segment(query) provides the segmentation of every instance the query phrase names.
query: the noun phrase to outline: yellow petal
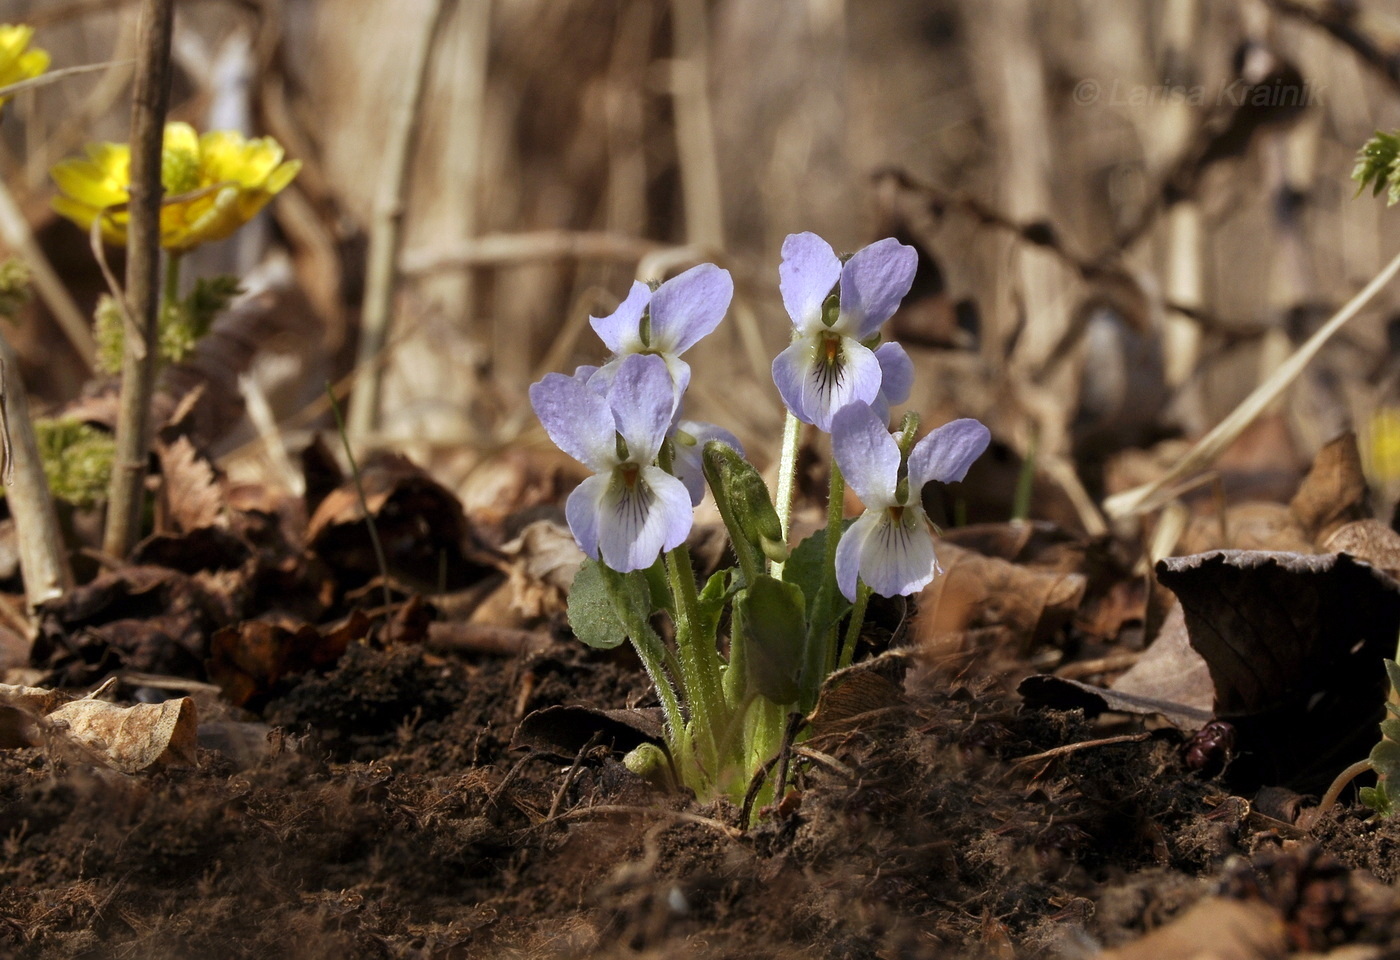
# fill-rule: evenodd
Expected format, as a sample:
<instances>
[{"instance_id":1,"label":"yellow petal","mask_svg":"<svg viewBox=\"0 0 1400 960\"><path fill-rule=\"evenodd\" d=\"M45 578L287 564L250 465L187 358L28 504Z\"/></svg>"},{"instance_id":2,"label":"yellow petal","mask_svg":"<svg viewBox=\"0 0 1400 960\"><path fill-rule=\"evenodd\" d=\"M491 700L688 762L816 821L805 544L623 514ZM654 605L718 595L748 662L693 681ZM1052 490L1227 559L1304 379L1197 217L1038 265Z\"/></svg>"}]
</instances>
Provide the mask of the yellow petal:
<instances>
[{"instance_id":1,"label":"yellow petal","mask_svg":"<svg viewBox=\"0 0 1400 960\"><path fill-rule=\"evenodd\" d=\"M61 191L76 201L99 208L128 202L128 192L100 167L89 160L70 158L53 165L50 174Z\"/></svg>"},{"instance_id":2,"label":"yellow petal","mask_svg":"<svg viewBox=\"0 0 1400 960\"><path fill-rule=\"evenodd\" d=\"M189 192L201 186L200 173L200 148L198 135L188 123L172 122L167 124L164 133L161 174L162 184L168 194L180 194Z\"/></svg>"}]
</instances>

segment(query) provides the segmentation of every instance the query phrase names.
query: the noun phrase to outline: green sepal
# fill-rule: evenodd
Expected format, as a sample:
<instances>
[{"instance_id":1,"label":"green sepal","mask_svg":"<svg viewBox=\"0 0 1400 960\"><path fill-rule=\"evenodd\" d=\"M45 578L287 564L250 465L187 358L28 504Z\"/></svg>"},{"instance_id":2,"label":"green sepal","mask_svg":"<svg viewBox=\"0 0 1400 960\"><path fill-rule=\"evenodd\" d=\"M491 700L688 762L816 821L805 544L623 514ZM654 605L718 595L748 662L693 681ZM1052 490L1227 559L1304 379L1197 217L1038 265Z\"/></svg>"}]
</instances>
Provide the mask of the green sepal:
<instances>
[{"instance_id":1,"label":"green sepal","mask_svg":"<svg viewBox=\"0 0 1400 960\"><path fill-rule=\"evenodd\" d=\"M761 551L771 559L780 561L786 557L782 527L767 486L756 469L728 444L713 439L704 446L703 463L706 478L722 511L737 529L730 529L731 539L736 540L736 549L740 549L739 538Z\"/></svg>"},{"instance_id":2,"label":"green sepal","mask_svg":"<svg viewBox=\"0 0 1400 960\"><path fill-rule=\"evenodd\" d=\"M597 649L613 649L628 640L628 632L616 606L618 602L626 603L635 614L644 619L651 614L651 591L645 574L639 570L623 575L607 569L598 562L586 557L576 575L569 591L568 612L570 626L580 641Z\"/></svg>"},{"instance_id":3,"label":"green sepal","mask_svg":"<svg viewBox=\"0 0 1400 960\"><path fill-rule=\"evenodd\" d=\"M799 679L804 657L807 634L805 597L801 587L763 575L738 594L735 609L746 643L744 661L748 691L762 695L778 705L796 702L800 693Z\"/></svg>"}]
</instances>

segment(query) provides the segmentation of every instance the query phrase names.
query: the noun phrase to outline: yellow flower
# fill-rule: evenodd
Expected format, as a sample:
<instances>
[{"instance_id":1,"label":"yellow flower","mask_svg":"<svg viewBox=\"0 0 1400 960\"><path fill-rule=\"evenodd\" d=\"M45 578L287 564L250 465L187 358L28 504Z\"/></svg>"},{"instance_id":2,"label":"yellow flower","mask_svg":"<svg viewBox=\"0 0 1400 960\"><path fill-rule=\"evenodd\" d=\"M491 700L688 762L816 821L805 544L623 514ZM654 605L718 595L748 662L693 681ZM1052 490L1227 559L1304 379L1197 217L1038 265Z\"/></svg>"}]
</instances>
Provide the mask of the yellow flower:
<instances>
[{"instance_id":1,"label":"yellow flower","mask_svg":"<svg viewBox=\"0 0 1400 960\"><path fill-rule=\"evenodd\" d=\"M27 49L34 33L31 26L0 24L0 87L8 86L37 76L45 71L50 63L50 54L41 48ZM10 98L0 98L1 107Z\"/></svg>"},{"instance_id":2,"label":"yellow flower","mask_svg":"<svg viewBox=\"0 0 1400 960\"><path fill-rule=\"evenodd\" d=\"M161 246L179 255L203 243L225 239L250 219L274 196L289 184L300 168L300 161L285 161L283 148L272 138L246 140L238 133L217 130L200 135L187 123L171 122L165 128L162 157L162 184L166 193L160 216ZM130 175L130 147L125 144L100 143L87 145L85 158L68 158L55 165L50 171L60 191L52 203L54 210L88 231L99 217L101 233L108 243L126 245Z\"/></svg>"}]
</instances>

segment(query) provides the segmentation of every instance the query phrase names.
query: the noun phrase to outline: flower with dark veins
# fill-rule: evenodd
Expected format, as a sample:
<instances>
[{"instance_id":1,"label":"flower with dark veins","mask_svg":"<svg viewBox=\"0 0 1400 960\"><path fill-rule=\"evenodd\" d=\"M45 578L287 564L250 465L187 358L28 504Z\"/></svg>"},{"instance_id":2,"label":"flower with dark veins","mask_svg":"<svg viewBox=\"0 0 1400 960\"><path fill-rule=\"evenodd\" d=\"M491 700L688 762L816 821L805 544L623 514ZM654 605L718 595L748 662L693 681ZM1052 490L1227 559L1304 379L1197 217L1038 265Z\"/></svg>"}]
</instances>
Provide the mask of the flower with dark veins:
<instances>
[{"instance_id":1,"label":"flower with dark veins","mask_svg":"<svg viewBox=\"0 0 1400 960\"><path fill-rule=\"evenodd\" d=\"M684 483L654 464L671 426L677 402L672 376L663 357L650 354L631 354L620 359L604 391L589 382L597 374L589 370L575 375L549 374L529 388L532 406L550 438L565 452L595 471L568 498L565 515L583 553L622 573L650 567L661 553L683 544L693 522L691 495Z\"/></svg>"},{"instance_id":2,"label":"flower with dark veins","mask_svg":"<svg viewBox=\"0 0 1400 960\"><path fill-rule=\"evenodd\" d=\"M866 512L842 535L835 558L837 584L847 600L855 601L858 579L875 593L887 597L911 594L929 583L939 571L928 522L921 500L922 487L929 481L956 482L963 478L972 462L986 450L991 438L986 427L974 419L959 419L936 429L914 445L905 461L894 436L868 404L855 402L838 411L831 424L833 455L848 484L866 505Z\"/></svg>"},{"instance_id":3,"label":"flower with dark veins","mask_svg":"<svg viewBox=\"0 0 1400 960\"><path fill-rule=\"evenodd\" d=\"M881 360L866 342L877 336L880 326L891 317L911 287L917 265L916 250L890 237L872 244L855 253L843 264L826 241L811 233L788 235L783 245L779 271L782 299L796 330L794 342L773 360L773 378L786 405L796 418L829 432L834 414L849 403L877 404L883 376ZM899 363L892 353L886 359Z\"/></svg>"},{"instance_id":4,"label":"flower with dark veins","mask_svg":"<svg viewBox=\"0 0 1400 960\"><path fill-rule=\"evenodd\" d=\"M683 393L689 383L690 369L679 356L716 328L728 310L733 294L733 281L728 271L706 262L692 268L663 283L653 291L646 283L635 281L628 295L613 313L603 318L589 318L593 329L615 356L598 371L605 383L611 380L623 360L631 354L656 355L663 359L674 383L677 396Z\"/></svg>"}]
</instances>

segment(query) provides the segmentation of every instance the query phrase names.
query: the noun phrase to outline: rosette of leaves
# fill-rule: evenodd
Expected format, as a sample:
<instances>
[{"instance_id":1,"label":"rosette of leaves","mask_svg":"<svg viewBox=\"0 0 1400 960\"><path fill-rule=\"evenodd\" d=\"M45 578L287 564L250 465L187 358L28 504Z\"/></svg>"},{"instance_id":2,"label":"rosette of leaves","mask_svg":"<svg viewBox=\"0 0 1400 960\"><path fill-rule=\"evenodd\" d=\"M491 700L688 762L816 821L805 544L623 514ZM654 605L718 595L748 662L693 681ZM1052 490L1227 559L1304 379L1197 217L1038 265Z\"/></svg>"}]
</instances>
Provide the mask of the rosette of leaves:
<instances>
[{"instance_id":1,"label":"rosette of leaves","mask_svg":"<svg viewBox=\"0 0 1400 960\"><path fill-rule=\"evenodd\" d=\"M239 280L231 275L197 279L191 292L183 299L164 305L158 323L158 354L162 363L179 363L192 353L196 343L208 332L216 318L240 292ZM120 307L112 297L105 295L100 299L95 315L95 334L98 347L96 361L98 368L104 372L115 374L121 370L124 345L125 321Z\"/></svg>"},{"instance_id":2,"label":"rosette of leaves","mask_svg":"<svg viewBox=\"0 0 1400 960\"><path fill-rule=\"evenodd\" d=\"M1359 151L1356 165L1351 178L1359 183L1358 194L1370 186L1373 197L1385 192L1388 206L1400 203L1400 131L1388 134L1378 131Z\"/></svg>"}]
</instances>

